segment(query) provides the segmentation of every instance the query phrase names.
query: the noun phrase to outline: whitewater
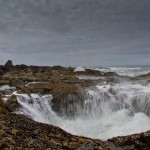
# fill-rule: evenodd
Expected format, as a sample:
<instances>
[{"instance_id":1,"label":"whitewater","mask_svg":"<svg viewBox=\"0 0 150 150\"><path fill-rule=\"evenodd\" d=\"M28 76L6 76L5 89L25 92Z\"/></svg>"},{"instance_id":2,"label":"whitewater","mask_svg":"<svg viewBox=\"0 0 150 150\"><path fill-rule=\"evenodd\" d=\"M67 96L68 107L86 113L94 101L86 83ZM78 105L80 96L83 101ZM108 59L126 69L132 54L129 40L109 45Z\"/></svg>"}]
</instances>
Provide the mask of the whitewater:
<instances>
[{"instance_id":1,"label":"whitewater","mask_svg":"<svg viewBox=\"0 0 150 150\"><path fill-rule=\"evenodd\" d=\"M126 66L128 67L117 67L113 66L115 67L91 67L91 69L92 69L104 72L115 72L120 75L123 76L135 77L138 76L145 74L150 73L150 66L144 66L140 67L138 66L134 67L133 65L133 67L129 66L130 67Z\"/></svg>"},{"instance_id":2,"label":"whitewater","mask_svg":"<svg viewBox=\"0 0 150 150\"><path fill-rule=\"evenodd\" d=\"M150 82L145 80L141 82L137 81L127 80L120 80L117 82L106 82L105 80L102 82L97 82L97 85L93 86L90 88L85 89L83 93L80 94L85 98L81 100L79 99L74 101L74 95L68 95L65 100L70 102L61 107L61 113L56 112L53 108L55 104L53 101L52 95L39 95L34 93L29 95L25 94L19 94L16 92L12 93L17 96L17 99L20 105L22 106L20 110L15 113L19 113L24 114L29 117L36 121L54 125L59 127L70 133L83 136L105 140L113 137L120 136L128 135L145 131L150 130ZM124 73L121 75L130 76L136 76L143 73L149 73L149 69L143 70L140 68L117 68L117 73L119 72ZM68 115L72 113L74 115Z\"/></svg>"}]
</instances>

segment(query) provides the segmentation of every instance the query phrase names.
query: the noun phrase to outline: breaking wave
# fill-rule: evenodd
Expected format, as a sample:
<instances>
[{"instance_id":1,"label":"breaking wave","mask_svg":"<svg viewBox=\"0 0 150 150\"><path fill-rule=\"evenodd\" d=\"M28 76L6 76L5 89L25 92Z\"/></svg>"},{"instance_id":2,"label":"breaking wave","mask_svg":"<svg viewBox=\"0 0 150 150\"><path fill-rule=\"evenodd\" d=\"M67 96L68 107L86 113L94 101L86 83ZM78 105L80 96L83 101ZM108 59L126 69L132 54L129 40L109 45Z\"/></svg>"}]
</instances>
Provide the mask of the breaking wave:
<instances>
[{"instance_id":1,"label":"breaking wave","mask_svg":"<svg viewBox=\"0 0 150 150\"><path fill-rule=\"evenodd\" d=\"M102 67L99 68L99 67L94 68L94 70L96 70L104 72L115 72L120 75L123 76L127 76L134 77L149 73L150 73L150 67L148 66L144 66L146 67L110 67L106 68Z\"/></svg>"}]
</instances>

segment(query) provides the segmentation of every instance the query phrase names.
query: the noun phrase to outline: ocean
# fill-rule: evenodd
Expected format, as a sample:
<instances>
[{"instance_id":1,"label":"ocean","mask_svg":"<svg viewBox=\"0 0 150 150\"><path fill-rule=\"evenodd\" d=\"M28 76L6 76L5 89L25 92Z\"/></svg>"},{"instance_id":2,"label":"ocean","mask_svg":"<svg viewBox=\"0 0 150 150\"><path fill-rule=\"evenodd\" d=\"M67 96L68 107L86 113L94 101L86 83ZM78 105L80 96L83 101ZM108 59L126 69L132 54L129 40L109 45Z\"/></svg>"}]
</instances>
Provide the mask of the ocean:
<instances>
[{"instance_id":1,"label":"ocean","mask_svg":"<svg viewBox=\"0 0 150 150\"><path fill-rule=\"evenodd\" d=\"M105 72L115 72L120 75L123 76L135 77L141 75L145 74L150 73L150 66L117 66L119 67L114 66L112 67L91 67L91 69L92 69Z\"/></svg>"}]
</instances>

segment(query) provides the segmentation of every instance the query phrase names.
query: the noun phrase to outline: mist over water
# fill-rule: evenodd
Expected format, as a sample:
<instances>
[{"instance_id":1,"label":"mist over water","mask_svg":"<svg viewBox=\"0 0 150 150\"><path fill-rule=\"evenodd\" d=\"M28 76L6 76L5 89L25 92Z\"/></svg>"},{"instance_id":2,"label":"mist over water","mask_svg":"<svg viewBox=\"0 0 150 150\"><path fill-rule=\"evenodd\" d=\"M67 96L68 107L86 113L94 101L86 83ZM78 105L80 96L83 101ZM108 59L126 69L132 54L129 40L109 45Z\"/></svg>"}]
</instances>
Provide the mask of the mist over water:
<instances>
[{"instance_id":1,"label":"mist over water","mask_svg":"<svg viewBox=\"0 0 150 150\"><path fill-rule=\"evenodd\" d=\"M18 101L22 107L18 113L22 113L35 120L41 122L55 125L73 134L78 135L105 140L116 136L123 135L128 135L145 131L150 130L150 83L143 84L136 82L127 81L123 81L119 83L108 83L104 82L93 87L85 90L83 94L84 99L78 99L74 102L74 96L70 95L64 99L67 101L69 101L67 105L61 108L61 114L53 110L53 106L56 104L52 100L52 95L45 95L45 96L34 94L28 95L16 94ZM69 115L71 111L73 115Z\"/></svg>"}]
</instances>

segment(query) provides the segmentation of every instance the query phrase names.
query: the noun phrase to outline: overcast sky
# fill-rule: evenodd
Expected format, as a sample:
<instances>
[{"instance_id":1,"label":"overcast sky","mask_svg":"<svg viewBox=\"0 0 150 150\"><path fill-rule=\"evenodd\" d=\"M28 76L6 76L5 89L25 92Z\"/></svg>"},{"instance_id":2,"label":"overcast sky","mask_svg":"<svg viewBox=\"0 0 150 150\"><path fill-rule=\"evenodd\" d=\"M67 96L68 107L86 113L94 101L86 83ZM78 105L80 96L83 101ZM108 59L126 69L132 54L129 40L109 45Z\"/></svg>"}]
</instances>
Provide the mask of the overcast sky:
<instances>
[{"instance_id":1,"label":"overcast sky","mask_svg":"<svg viewBox=\"0 0 150 150\"><path fill-rule=\"evenodd\" d=\"M150 65L150 0L0 0L0 64L4 64L9 59L13 60L14 64L51 65L83 66L112 65Z\"/></svg>"}]
</instances>

